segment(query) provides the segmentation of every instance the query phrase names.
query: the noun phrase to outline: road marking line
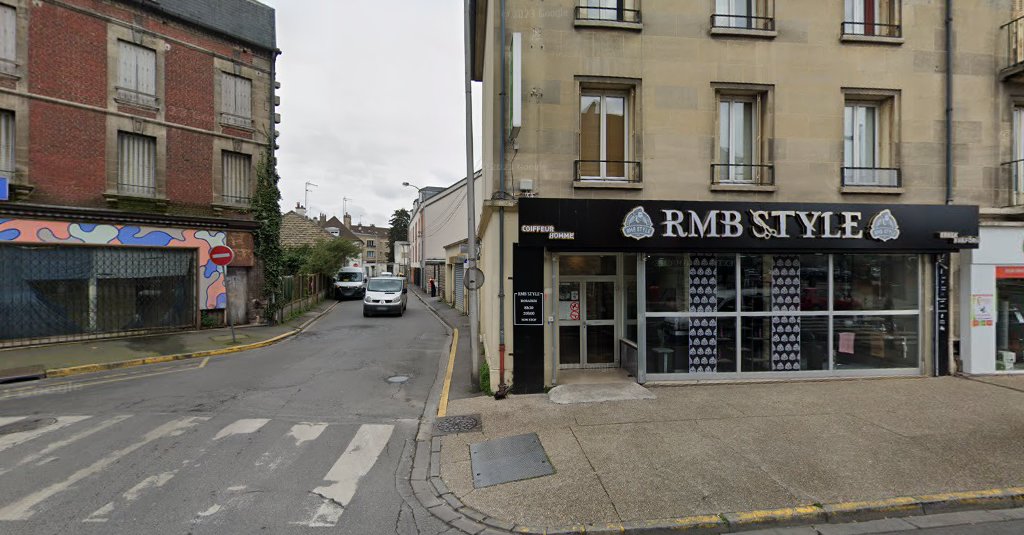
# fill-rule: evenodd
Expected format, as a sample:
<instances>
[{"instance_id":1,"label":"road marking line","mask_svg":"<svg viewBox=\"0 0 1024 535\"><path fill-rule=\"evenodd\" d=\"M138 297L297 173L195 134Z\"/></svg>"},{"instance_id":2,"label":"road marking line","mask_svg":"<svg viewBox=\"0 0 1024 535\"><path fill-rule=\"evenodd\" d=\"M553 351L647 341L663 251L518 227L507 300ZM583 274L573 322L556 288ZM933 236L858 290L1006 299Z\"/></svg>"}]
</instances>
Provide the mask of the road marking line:
<instances>
[{"instance_id":1,"label":"road marking line","mask_svg":"<svg viewBox=\"0 0 1024 535\"><path fill-rule=\"evenodd\" d=\"M438 417L442 417L446 416L448 401L450 390L450 385L453 373L454 364L458 343L458 329L453 329L452 340L448 364L437 413Z\"/></svg>"},{"instance_id":2,"label":"road marking line","mask_svg":"<svg viewBox=\"0 0 1024 535\"><path fill-rule=\"evenodd\" d=\"M324 480L333 484L316 488L312 492L326 499L307 525L311 527L328 527L335 526L354 495L360 481L371 469L388 443L393 431L393 425L381 425L363 424L358 430L343 453L325 476Z\"/></svg>"},{"instance_id":3,"label":"road marking line","mask_svg":"<svg viewBox=\"0 0 1024 535\"><path fill-rule=\"evenodd\" d=\"M121 495L125 503L129 503L135 501L142 495L144 491L161 487L174 477L178 470L174 470L153 476L144 479L127 491ZM108 522L109 516L115 509L115 502L111 501L91 514L82 522Z\"/></svg>"},{"instance_id":4,"label":"road marking line","mask_svg":"<svg viewBox=\"0 0 1024 535\"><path fill-rule=\"evenodd\" d=\"M19 461L9 468L0 468L0 476L19 466L34 462L43 458L54 451L70 444L76 441L89 436L127 419L131 415L119 415L104 421L95 426L80 432L65 439L51 444L35 453L27 456Z\"/></svg>"},{"instance_id":5,"label":"road marking line","mask_svg":"<svg viewBox=\"0 0 1024 535\"><path fill-rule=\"evenodd\" d=\"M42 385L24 388L13 392L9 389L0 394L0 400L12 398L46 394L55 391L66 391L71 389L102 384L124 381L192 370L198 369L196 365L185 367L158 371L150 373L133 374L129 376L115 379L105 379L93 381L70 382L66 382Z\"/></svg>"},{"instance_id":6,"label":"road marking line","mask_svg":"<svg viewBox=\"0 0 1024 535\"><path fill-rule=\"evenodd\" d=\"M241 419L222 429L212 440L218 440L225 437L237 434L248 434L257 431L270 421L269 419Z\"/></svg>"},{"instance_id":7,"label":"road marking line","mask_svg":"<svg viewBox=\"0 0 1024 535\"><path fill-rule=\"evenodd\" d=\"M10 448L33 439L44 434L67 426L74 423L90 418L90 416L64 416L62 417L57 417L57 422L51 425L28 431L13 433L9 435L0 436L0 452L4 451Z\"/></svg>"},{"instance_id":8,"label":"road marking line","mask_svg":"<svg viewBox=\"0 0 1024 535\"><path fill-rule=\"evenodd\" d=\"M195 369L200 369L206 366L210 359L210 357L205 357L198 367Z\"/></svg>"},{"instance_id":9,"label":"road marking line","mask_svg":"<svg viewBox=\"0 0 1024 535\"><path fill-rule=\"evenodd\" d=\"M25 417L19 416L17 417L0 417L0 426L2 426L15 422L22 420Z\"/></svg>"},{"instance_id":10,"label":"road marking line","mask_svg":"<svg viewBox=\"0 0 1024 535\"><path fill-rule=\"evenodd\" d=\"M49 486L24 497L19 500L0 509L0 521L29 520L34 514L34 508L46 500L60 493L73 487L76 483L109 467L127 455L158 439L180 435L188 428L200 422L209 420L203 417L188 417L166 423L149 432L139 441L126 447L111 453L91 465L76 472L64 480Z\"/></svg>"},{"instance_id":11,"label":"road marking line","mask_svg":"<svg viewBox=\"0 0 1024 535\"><path fill-rule=\"evenodd\" d=\"M295 439L297 447L305 442L314 440L319 437L326 428L328 424L324 423L301 423L293 426L289 431L287 435Z\"/></svg>"}]
</instances>

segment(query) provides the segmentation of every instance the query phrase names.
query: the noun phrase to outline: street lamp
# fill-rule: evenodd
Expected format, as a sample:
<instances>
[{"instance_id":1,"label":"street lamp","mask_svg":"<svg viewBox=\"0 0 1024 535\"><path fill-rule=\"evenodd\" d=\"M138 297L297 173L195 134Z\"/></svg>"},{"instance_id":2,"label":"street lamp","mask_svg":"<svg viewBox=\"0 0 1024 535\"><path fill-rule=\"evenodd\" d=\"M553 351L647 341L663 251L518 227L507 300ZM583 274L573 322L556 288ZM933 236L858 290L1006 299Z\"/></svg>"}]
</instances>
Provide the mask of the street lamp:
<instances>
[{"instance_id":1,"label":"street lamp","mask_svg":"<svg viewBox=\"0 0 1024 535\"><path fill-rule=\"evenodd\" d=\"M418 226L420 237L420 257L419 261L420 265L420 287L426 289L424 279L426 271L425 268L425 232L424 223L424 208L422 204L422 196L419 195L418 204L420 219L420 223ZM402 186L415 188L419 194L422 188L421 188L407 182L403 182Z\"/></svg>"}]
</instances>

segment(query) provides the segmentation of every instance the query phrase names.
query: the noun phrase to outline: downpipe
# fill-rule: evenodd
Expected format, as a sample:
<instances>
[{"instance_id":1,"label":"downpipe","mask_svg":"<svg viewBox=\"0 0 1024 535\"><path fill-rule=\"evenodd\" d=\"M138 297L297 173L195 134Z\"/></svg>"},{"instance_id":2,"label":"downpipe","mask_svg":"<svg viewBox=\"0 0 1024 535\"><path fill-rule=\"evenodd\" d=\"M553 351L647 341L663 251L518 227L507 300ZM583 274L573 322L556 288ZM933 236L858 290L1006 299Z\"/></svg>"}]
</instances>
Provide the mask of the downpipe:
<instances>
[{"instance_id":1,"label":"downpipe","mask_svg":"<svg viewBox=\"0 0 1024 535\"><path fill-rule=\"evenodd\" d=\"M495 396L496 400L504 399L508 395L509 387L506 383L505 362L505 293L504 288L506 283L504 271L505 263L505 209L503 205L499 210L499 268L498 279L499 321L499 384ZM506 146L506 125L507 117L506 112L508 96L507 92L506 67L507 60L506 47L506 0L501 0L500 7L501 55L501 114L500 149L499 190L501 199L505 200Z\"/></svg>"}]
</instances>

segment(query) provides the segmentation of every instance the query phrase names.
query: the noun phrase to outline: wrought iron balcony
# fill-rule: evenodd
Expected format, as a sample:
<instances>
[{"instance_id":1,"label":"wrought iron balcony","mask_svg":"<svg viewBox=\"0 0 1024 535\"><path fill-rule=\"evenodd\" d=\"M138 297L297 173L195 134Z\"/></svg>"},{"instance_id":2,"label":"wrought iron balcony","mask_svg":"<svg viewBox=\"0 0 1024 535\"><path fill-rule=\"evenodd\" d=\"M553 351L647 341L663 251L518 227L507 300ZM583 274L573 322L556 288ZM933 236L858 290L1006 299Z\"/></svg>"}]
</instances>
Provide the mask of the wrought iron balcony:
<instances>
[{"instance_id":1,"label":"wrought iron balcony","mask_svg":"<svg viewBox=\"0 0 1024 535\"><path fill-rule=\"evenodd\" d=\"M842 36L849 36L883 37L888 38L902 38L902 24L881 23L875 22L871 23L847 21L842 22Z\"/></svg>"},{"instance_id":2,"label":"wrought iron balcony","mask_svg":"<svg viewBox=\"0 0 1024 535\"><path fill-rule=\"evenodd\" d=\"M774 166L769 164L711 164L711 177L712 185L743 186L774 186Z\"/></svg>"},{"instance_id":3,"label":"wrought iron balcony","mask_svg":"<svg viewBox=\"0 0 1024 535\"><path fill-rule=\"evenodd\" d=\"M902 187L901 173L899 168L867 167L841 167L842 183L843 187L886 187L897 188Z\"/></svg>"},{"instance_id":4,"label":"wrought iron balcony","mask_svg":"<svg viewBox=\"0 0 1024 535\"><path fill-rule=\"evenodd\" d=\"M624 2L620 1L613 7L598 7L583 5L578 5L575 9L575 17L577 21L608 22L641 23L640 0L635 0L634 8L624 8Z\"/></svg>"},{"instance_id":5,"label":"wrought iron balcony","mask_svg":"<svg viewBox=\"0 0 1024 535\"><path fill-rule=\"evenodd\" d=\"M615 183L637 184L642 182L641 161L588 160L576 160L574 164L574 181L580 182L617 184Z\"/></svg>"},{"instance_id":6,"label":"wrought iron balcony","mask_svg":"<svg viewBox=\"0 0 1024 535\"><path fill-rule=\"evenodd\" d=\"M1019 80L1024 71L1024 16L1015 19L1005 24L1000 27L1000 40L1006 51L1006 58L1000 70L999 75L1002 82L1016 78Z\"/></svg>"},{"instance_id":7,"label":"wrought iron balcony","mask_svg":"<svg viewBox=\"0 0 1024 535\"><path fill-rule=\"evenodd\" d=\"M857 18L862 20L844 20L841 25L841 34L843 38L856 38L860 37L869 38L875 37L880 38L899 39L903 38L902 29L902 0L892 0L884 6L875 3L874 8L868 8L866 4ZM847 13L847 18L852 14Z\"/></svg>"}]
</instances>

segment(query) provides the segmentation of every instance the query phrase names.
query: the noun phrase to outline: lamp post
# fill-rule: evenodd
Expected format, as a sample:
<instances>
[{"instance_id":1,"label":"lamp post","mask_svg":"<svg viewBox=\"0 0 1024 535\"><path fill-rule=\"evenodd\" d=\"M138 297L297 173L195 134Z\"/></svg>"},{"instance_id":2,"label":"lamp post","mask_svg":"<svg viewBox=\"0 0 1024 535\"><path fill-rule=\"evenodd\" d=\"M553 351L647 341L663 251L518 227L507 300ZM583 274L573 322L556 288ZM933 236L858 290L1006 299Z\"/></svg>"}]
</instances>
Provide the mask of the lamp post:
<instances>
[{"instance_id":1,"label":"lamp post","mask_svg":"<svg viewBox=\"0 0 1024 535\"><path fill-rule=\"evenodd\" d=\"M420 238L420 247L419 251L420 255L419 262L421 271L419 283L421 288L425 288L424 279L426 272L425 265L425 246L424 209L421 196L419 196L418 201L419 215L420 222L418 227ZM407 182L401 183L405 187L410 187L415 188L419 194L422 188L421 188Z\"/></svg>"}]
</instances>

